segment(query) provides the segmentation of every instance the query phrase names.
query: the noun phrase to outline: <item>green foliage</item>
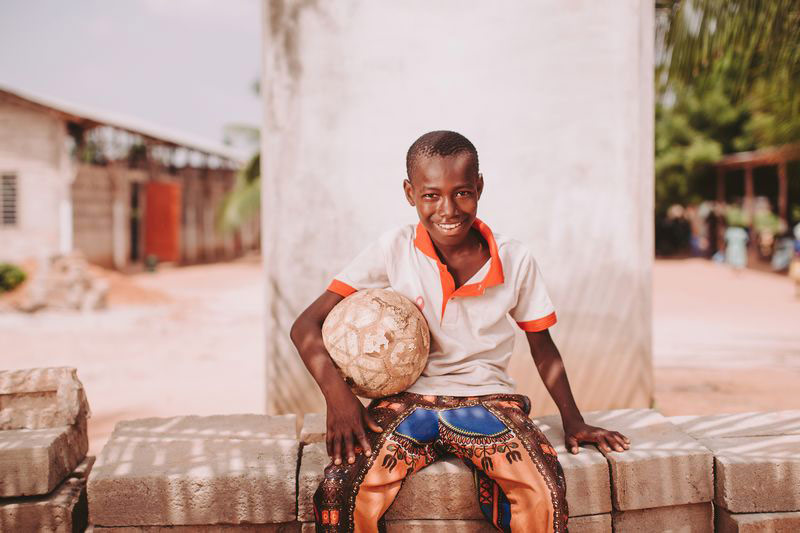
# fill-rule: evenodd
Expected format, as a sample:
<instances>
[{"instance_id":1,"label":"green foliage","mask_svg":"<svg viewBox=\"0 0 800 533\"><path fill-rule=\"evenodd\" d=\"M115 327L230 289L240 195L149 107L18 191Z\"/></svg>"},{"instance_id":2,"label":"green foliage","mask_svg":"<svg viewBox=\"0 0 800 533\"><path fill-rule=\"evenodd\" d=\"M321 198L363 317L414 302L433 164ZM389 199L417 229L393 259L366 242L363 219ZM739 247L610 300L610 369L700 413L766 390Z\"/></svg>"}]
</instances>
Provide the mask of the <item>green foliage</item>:
<instances>
[{"instance_id":1,"label":"green foliage","mask_svg":"<svg viewBox=\"0 0 800 533\"><path fill-rule=\"evenodd\" d=\"M19 267L13 264L5 263L0 263L0 293L11 291L25 281L26 275L24 271Z\"/></svg>"},{"instance_id":2,"label":"green foliage","mask_svg":"<svg viewBox=\"0 0 800 533\"><path fill-rule=\"evenodd\" d=\"M700 202L704 183L708 183L712 176L710 165L719 159L725 153L751 149L754 145L751 134L746 130L751 117L745 105L735 105L726 94L723 87L717 86L701 93L691 87L680 87L673 93L675 101L670 107L660 103L656 107L655 137L656 212L662 216L673 203Z\"/></svg>"},{"instance_id":3,"label":"green foliage","mask_svg":"<svg viewBox=\"0 0 800 533\"><path fill-rule=\"evenodd\" d=\"M796 122L800 104L800 48L798 41L798 29L800 25L800 2L792 0L677 0L656 4L670 11L670 25L665 37L670 56L668 69L670 81L699 86L710 86L716 83L718 73L725 72L729 77L729 87L736 102L749 100L763 111L775 115L780 108L794 113L784 116L776 115L777 120ZM761 98L751 101L757 84L763 84ZM777 142L784 143L797 138L780 137ZM723 69L716 68L722 63Z\"/></svg>"},{"instance_id":4,"label":"green foliage","mask_svg":"<svg viewBox=\"0 0 800 533\"><path fill-rule=\"evenodd\" d=\"M256 154L237 174L234 188L224 197L217 214L217 227L226 233L236 229L259 212L261 187L260 172L260 154Z\"/></svg>"},{"instance_id":5,"label":"green foliage","mask_svg":"<svg viewBox=\"0 0 800 533\"><path fill-rule=\"evenodd\" d=\"M660 63L656 65L657 100L656 113L656 211L662 215L670 204L695 202L708 195L713 178L711 165L726 154L793 142L800 138L800 3L796 0L663 0L656 2L659 26L657 49Z\"/></svg>"},{"instance_id":6,"label":"green foliage","mask_svg":"<svg viewBox=\"0 0 800 533\"><path fill-rule=\"evenodd\" d=\"M724 214L726 225L732 227L747 227L747 219L745 211L739 207L734 205L730 205L726 207Z\"/></svg>"}]
</instances>

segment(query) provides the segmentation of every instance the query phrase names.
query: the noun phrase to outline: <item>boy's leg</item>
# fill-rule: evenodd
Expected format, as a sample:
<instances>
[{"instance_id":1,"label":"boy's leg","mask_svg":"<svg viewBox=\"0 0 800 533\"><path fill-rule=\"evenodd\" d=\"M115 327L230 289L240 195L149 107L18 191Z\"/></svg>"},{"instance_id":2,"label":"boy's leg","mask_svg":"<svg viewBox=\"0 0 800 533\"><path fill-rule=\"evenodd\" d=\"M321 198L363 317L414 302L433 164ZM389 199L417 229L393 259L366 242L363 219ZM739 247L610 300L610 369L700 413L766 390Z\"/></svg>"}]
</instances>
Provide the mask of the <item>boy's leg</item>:
<instances>
[{"instance_id":1,"label":"boy's leg","mask_svg":"<svg viewBox=\"0 0 800 533\"><path fill-rule=\"evenodd\" d=\"M438 420L435 411L421 407L420 396L402 393L391 397L373 401L368 408L373 417L385 430L379 434L367 432L373 452L370 458L358 449L355 464L327 465L323 480L314 495L315 518L318 532L368 532L385 531L383 515L394 500L405 478L434 461L437 455L433 447L438 431Z\"/></svg>"},{"instance_id":2,"label":"boy's leg","mask_svg":"<svg viewBox=\"0 0 800 533\"><path fill-rule=\"evenodd\" d=\"M526 397L519 395L492 395L484 397L475 405L440 412L440 434L445 450L452 452L474 467L479 503L486 518L498 529L503 531L550 532L566 532L568 516L564 476L555 451L544 435L527 416L530 404Z\"/></svg>"}]
</instances>

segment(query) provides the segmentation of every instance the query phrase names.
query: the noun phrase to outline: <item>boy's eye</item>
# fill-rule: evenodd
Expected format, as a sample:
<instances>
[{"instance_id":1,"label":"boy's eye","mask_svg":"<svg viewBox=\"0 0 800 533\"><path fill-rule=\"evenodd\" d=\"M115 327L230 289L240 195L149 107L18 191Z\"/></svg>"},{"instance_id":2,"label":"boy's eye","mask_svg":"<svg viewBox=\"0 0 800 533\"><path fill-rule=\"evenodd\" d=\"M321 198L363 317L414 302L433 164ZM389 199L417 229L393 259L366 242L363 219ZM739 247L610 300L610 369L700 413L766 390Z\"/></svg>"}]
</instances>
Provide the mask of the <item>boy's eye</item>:
<instances>
[{"instance_id":1,"label":"boy's eye","mask_svg":"<svg viewBox=\"0 0 800 533\"><path fill-rule=\"evenodd\" d=\"M458 196L464 197L465 196L469 196L471 195L471 191L460 191L455 194Z\"/></svg>"},{"instance_id":2,"label":"boy's eye","mask_svg":"<svg viewBox=\"0 0 800 533\"><path fill-rule=\"evenodd\" d=\"M432 193L426 193L422 195L422 198L427 199L431 199L435 197L436 195Z\"/></svg>"}]
</instances>

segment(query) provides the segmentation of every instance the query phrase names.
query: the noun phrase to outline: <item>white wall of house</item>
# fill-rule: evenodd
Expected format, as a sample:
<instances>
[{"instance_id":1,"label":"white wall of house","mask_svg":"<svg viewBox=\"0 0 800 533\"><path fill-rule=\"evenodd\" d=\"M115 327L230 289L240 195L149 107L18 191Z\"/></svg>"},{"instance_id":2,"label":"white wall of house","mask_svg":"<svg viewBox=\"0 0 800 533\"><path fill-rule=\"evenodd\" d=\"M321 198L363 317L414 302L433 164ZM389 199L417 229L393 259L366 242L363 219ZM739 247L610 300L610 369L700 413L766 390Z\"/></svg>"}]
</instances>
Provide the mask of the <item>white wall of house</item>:
<instances>
[{"instance_id":1,"label":"white wall of house","mask_svg":"<svg viewBox=\"0 0 800 533\"><path fill-rule=\"evenodd\" d=\"M486 186L478 214L497 231L525 241L537 256L560 319L552 331L565 360L573 390L581 409L650 405L653 389L651 365L651 272L653 252L653 5L639 0L600 2L550 0L542 2L387 1L318 3L264 1L263 64L264 125L262 136L263 244L267 291L266 315L268 410L321 411L325 406L287 337L295 316L324 290L333 275L383 230L416 220L416 213L402 198L405 150L417 136L432 129L452 129L463 133L477 145ZM522 342L511 366L520 391L531 396L536 413L555 411Z\"/></svg>"},{"instance_id":2,"label":"white wall of house","mask_svg":"<svg viewBox=\"0 0 800 533\"><path fill-rule=\"evenodd\" d=\"M66 149L66 133L63 121L48 114L0 101L0 175L17 175L17 223L11 226L0 224L0 261L17 261L54 252L68 245L72 228L62 228L62 224L70 222L71 218L65 216L64 211L69 208L69 186L74 174Z\"/></svg>"}]
</instances>

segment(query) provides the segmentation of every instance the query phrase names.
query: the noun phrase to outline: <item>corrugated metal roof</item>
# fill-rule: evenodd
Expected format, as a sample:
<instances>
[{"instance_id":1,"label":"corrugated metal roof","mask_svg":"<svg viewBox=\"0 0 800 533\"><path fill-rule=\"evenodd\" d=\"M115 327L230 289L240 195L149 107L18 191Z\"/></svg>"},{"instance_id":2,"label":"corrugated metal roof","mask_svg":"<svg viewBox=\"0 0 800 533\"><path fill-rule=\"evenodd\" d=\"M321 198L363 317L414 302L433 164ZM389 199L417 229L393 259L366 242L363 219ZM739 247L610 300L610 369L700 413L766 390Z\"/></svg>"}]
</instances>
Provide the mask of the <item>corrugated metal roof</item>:
<instances>
[{"instance_id":1,"label":"corrugated metal roof","mask_svg":"<svg viewBox=\"0 0 800 533\"><path fill-rule=\"evenodd\" d=\"M89 122L101 125L106 125L171 145L188 148L196 151L226 159L241 165L246 159L246 155L235 149L219 143L215 143L202 138L149 123L140 119L117 113L91 108L87 106L64 102L53 98L37 95L0 85L0 94L10 95L34 105L48 108L79 122Z\"/></svg>"}]
</instances>

